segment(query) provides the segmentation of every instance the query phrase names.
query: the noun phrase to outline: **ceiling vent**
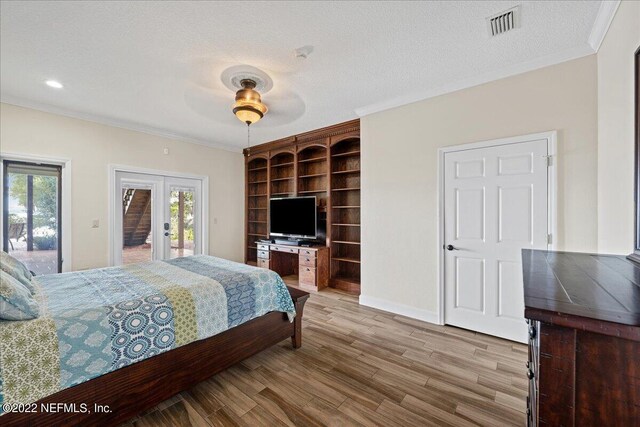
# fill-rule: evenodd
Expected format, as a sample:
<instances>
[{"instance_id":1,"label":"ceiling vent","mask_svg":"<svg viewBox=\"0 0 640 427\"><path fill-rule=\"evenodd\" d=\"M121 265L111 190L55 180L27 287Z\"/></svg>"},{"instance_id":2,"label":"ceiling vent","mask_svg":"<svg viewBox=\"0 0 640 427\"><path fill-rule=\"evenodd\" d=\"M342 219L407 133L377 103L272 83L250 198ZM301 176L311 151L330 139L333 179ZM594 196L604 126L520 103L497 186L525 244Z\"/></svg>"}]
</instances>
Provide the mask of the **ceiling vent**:
<instances>
[{"instance_id":1,"label":"ceiling vent","mask_svg":"<svg viewBox=\"0 0 640 427\"><path fill-rule=\"evenodd\" d=\"M519 27L520 25L520 6L516 6L498 14L486 18L488 26L489 35L492 37L505 33Z\"/></svg>"}]
</instances>

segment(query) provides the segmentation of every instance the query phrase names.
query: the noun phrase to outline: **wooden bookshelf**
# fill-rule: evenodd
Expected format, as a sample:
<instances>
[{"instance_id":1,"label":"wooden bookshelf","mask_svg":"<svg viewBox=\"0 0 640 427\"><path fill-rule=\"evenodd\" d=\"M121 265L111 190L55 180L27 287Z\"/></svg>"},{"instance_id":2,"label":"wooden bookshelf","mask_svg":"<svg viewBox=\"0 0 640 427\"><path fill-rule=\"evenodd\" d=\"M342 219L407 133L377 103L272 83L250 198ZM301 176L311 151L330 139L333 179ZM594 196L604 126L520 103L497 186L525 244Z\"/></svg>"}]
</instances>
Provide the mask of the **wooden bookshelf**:
<instances>
[{"instance_id":1,"label":"wooden bookshelf","mask_svg":"<svg viewBox=\"0 0 640 427\"><path fill-rule=\"evenodd\" d=\"M316 196L318 205L321 211L326 210L328 195L328 186L327 149L326 145L319 142L298 148L298 195Z\"/></svg>"},{"instance_id":2,"label":"wooden bookshelf","mask_svg":"<svg viewBox=\"0 0 640 427\"><path fill-rule=\"evenodd\" d=\"M252 156L247 160L246 183L246 192L247 222L245 227L246 237L246 244L245 257L247 262L256 262L257 258L257 246L256 241L267 237L268 233L267 224L268 194L268 158L260 156Z\"/></svg>"},{"instance_id":3,"label":"wooden bookshelf","mask_svg":"<svg viewBox=\"0 0 640 427\"><path fill-rule=\"evenodd\" d=\"M359 119L349 122L251 147L250 154L245 150L247 173L247 210L246 237L247 253L246 262L255 265L256 261L257 241L268 237L269 197L317 196L319 228L326 232L326 245L330 248L329 285L356 294L360 293L361 242L360 237L360 138Z\"/></svg>"},{"instance_id":4,"label":"wooden bookshelf","mask_svg":"<svg viewBox=\"0 0 640 427\"><path fill-rule=\"evenodd\" d=\"M360 288L361 268L360 195L360 138L351 138L339 142L331 146L331 203L333 207L331 214L331 259L330 282L336 287L348 290Z\"/></svg>"},{"instance_id":5,"label":"wooden bookshelf","mask_svg":"<svg viewBox=\"0 0 640 427\"><path fill-rule=\"evenodd\" d=\"M295 164L294 162L295 156L293 152L286 151L271 155L270 160L270 174L269 178L270 186L270 197L285 197L294 196L296 191L295 184Z\"/></svg>"}]
</instances>

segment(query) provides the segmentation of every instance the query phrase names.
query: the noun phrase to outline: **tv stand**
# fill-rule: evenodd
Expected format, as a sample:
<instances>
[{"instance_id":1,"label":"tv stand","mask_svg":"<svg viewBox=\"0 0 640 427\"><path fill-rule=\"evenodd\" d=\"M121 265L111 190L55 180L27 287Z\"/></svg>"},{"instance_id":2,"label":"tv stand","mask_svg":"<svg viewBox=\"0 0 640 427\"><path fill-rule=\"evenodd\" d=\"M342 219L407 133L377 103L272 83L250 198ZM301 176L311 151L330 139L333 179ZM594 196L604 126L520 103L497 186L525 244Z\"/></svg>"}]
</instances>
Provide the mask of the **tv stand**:
<instances>
[{"instance_id":1,"label":"tv stand","mask_svg":"<svg viewBox=\"0 0 640 427\"><path fill-rule=\"evenodd\" d=\"M261 242L257 244L257 266L270 269L282 276L297 275L299 279L298 287L311 291L318 291L328 286L329 278L329 248L325 246L318 246L308 247L290 244L274 243L265 243Z\"/></svg>"}]
</instances>

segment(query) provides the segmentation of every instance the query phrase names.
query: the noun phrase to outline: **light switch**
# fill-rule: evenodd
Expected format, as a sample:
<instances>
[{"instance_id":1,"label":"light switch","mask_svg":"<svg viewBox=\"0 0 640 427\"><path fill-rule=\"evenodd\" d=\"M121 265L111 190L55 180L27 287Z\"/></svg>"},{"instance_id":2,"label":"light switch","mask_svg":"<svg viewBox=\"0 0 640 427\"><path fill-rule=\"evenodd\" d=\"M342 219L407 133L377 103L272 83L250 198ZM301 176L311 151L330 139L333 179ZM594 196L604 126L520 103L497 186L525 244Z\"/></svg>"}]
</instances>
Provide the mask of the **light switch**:
<instances>
[{"instance_id":1,"label":"light switch","mask_svg":"<svg viewBox=\"0 0 640 427\"><path fill-rule=\"evenodd\" d=\"M166 156L167 155L169 154L169 150L168 148L164 148L163 152Z\"/></svg>"},{"instance_id":2,"label":"light switch","mask_svg":"<svg viewBox=\"0 0 640 427\"><path fill-rule=\"evenodd\" d=\"M94 219L92 222L92 228L99 228L99 219Z\"/></svg>"}]
</instances>

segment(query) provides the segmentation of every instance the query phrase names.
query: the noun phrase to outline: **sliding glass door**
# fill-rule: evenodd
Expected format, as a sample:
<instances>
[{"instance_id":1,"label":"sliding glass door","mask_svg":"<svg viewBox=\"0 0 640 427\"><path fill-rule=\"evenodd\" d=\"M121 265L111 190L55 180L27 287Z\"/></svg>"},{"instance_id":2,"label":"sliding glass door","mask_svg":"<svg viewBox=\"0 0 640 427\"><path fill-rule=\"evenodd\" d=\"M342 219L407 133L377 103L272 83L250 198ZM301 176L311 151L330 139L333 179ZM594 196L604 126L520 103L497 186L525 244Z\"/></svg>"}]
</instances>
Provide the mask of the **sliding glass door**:
<instances>
[{"instance_id":1,"label":"sliding glass door","mask_svg":"<svg viewBox=\"0 0 640 427\"><path fill-rule=\"evenodd\" d=\"M140 173L116 172L115 198L122 201L121 207L117 202L113 212L115 229L113 263L117 265L187 256L202 253L202 244L200 236L202 211L201 202L202 182L198 180Z\"/></svg>"},{"instance_id":2,"label":"sliding glass door","mask_svg":"<svg viewBox=\"0 0 640 427\"><path fill-rule=\"evenodd\" d=\"M61 166L4 160L3 165L3 250L21 261L32 271L38 275L62 272L61 209Z\"/></svg>"}]
</instances>

